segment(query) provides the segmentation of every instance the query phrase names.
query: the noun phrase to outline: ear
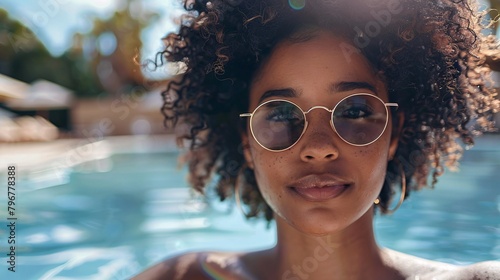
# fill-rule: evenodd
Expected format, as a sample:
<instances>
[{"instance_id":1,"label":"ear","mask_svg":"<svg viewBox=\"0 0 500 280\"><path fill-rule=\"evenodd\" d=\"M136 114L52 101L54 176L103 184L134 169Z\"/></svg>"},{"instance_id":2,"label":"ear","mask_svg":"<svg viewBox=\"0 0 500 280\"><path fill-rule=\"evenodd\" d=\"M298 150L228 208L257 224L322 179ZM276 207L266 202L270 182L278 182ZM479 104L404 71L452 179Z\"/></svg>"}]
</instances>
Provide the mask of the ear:
<instances>
[{"instance_id":1,"label":"ear","mask_svg":"<svg viewBox=\"0 0 500 280\"><path fill-rule=\"evenodd\" d=\"M396 115L396 121L393 121L393 125L392 130L390 144L388 152L388 160L392 160L394 158L398 145L405 118L403 112L398 112Z\"/></svg>"},{"instance_id":2,"label":"ear","mask_svg":"<svg viewBox=\"0 0 500 280\"><path fill-rule=\"evenodd\" d=\"M254 167L254 166L252 157L250 149L249 138L247 134L248 133L241 133L242 144L243 154L247 164L253 171Z\"/></svg>"}]
</instances>

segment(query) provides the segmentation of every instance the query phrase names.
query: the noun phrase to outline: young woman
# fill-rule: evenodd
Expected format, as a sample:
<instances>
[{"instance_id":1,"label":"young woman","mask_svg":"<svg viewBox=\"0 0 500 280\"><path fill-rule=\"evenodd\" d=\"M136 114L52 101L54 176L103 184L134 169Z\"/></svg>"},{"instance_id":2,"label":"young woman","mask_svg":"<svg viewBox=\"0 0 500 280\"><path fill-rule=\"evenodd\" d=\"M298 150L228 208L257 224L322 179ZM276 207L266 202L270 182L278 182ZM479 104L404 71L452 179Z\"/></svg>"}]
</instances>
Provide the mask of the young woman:
<instances>
[{"instance_id":1,"label":"young woman","mask_svg":"<svg viewBox=\"0 0 500 280\"><path fill-rule=\"evenodd\" d=\"M473 4L465 0L339 0L335 1L227 0L199 1L185 3L190 16L185 18L179 32L167 35L164 56L171 62L176 62L185 72L179 81L171 83L165 94L164 113L169 124L179 122L190 125L188 133L179 137L191 140L188 158L192 185L201 192L210 178L217 177L217 190L222 200L235 195L248 210L247 216L275 220L277 227L277 244L268 250L253 252L202 252L185 254L165 261L138 275L137 279L494 279L500 279L500 263L491 261L463 267L426 260L378 247L374 237L372 223L374 212L391 212L390 205L400 205L408 194L427 185L434 185L444 166L455 166L462 150L460 143L473 145L473 135L493 129L492 116L499 108L495 95L488 87L488 70L483 53L494 41L481 35L480 17Z\"/></svg>"}]
</instances>

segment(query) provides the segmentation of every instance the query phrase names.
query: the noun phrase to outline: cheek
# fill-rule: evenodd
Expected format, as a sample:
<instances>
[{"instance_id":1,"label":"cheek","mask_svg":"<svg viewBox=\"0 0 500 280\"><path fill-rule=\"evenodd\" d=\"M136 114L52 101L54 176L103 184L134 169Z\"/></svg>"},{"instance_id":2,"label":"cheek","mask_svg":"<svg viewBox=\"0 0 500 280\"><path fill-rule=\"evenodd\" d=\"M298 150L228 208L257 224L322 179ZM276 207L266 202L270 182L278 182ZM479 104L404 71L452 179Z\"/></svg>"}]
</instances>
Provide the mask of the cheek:
<instances>
[{"instance_id":1,"label":"cheek","mask_svg":"<svg viewBox=\"0 0 500 280\"><path fill-rule=\"evenodd\" d=\"M376 162L386 162L387 160L386 155L388 150L382 147L361 147L356 150L353 154L353 159L357 161L358 161L359 164L364 165L368 165L373 164Z\"/></svg>"},{"instance_id":2,"label":"cheek","mask_svg":"<svg viewBox=\"0 0 500 280\"><path fill-rule=\"evenodd\" d=\"M254 172L258 187L264 199L274 212L280 213L278 205L280 205L283 197L284 187L287 178L286 171L289 163L285 157L279 153L274 153L260 149L261 151L257 152L254 148L252 155L255 165Z\"/></svg>"},{"instance_id":3,"label":"cheek","mask_svg":"<svg viewBox=\"0 0 500 280\"><path fill-rule=\"evenodd\" d=\"M281 152L274 152L268 151L263 148L252 138L249 143L250 153L255 167L254 170L257 178L257 174L263 175L258 177L266 178L265 174L266 175L272 174L276 172L285 168L290 163L286 160L288 159L294 154L289 151L285 153ZM278 176L280 174L275 174ZM274 176L272 176L274 180Z\"/></svg>"},{"instance_id":4,"label":"cheek","mask_svg":"<svg viewBox=\"0 0 500 280\"><path fill-rule=\"evenodd\" d=\"M391 141L389 129L389 125L388 127L382 136L377 140L373 143L367 146L361 147L357 147L353 150L352 154L357 160L361 160L365 163L370 163L366 161L369 161L381 163L388 161L388 153Z\"/></svg>"},{"instance_id":5,"label":"cheek","mask_svg":"<svg viewBox=\"0 0 500 280\"><path fill-rule=\"evenodd\" d=\"M271 183L274 182L279 181L279 171L287 165L282 155L275 153L264 151L255 152L255 148L252 155L254 162L255 167L254 171L255 175L258 185L267 188L271 187Z\"/></svg>"},{"instance_id":6,"label":"cheek","mask_svg":"<svg viewBox=\"0 0 500 280\"><path fill-rule=\"evenodd\" d=\"M384 145L378 145L371 147L367 147L359 149L353 153L353 158L358 166L359 170L362 175L363 185L368 186L364 189L368 192L373 192L379 193L385 179L386 172L387 166L387 157L388 145L381 143L379 143Z\"/></svg>"},{"instance_id":7,"label":"cheek","mask_svg":"<svg viewBox=\"0 0 500 280\"><path fill-rule=\"evenodd\" d=\"M377 145L378 148L373 147L361 149L354 153L352 159L354 160L353 164L357 166L357 185L354 203L357 215L361 215L369 210L373 206L374 202L379 196L385 180L387 165L387 160L385 154L387 150Z\"/></svg>"}]
</instances>

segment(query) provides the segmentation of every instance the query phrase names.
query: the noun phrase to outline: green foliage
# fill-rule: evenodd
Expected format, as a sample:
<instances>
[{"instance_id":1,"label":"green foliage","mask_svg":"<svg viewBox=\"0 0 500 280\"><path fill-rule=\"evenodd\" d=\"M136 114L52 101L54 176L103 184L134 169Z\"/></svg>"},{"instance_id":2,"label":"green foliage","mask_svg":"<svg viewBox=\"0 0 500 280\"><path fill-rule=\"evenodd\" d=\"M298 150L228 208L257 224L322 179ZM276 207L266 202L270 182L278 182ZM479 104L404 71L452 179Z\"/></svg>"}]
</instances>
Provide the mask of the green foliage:
<instances>
[{"instance_id":1,"label":"green foliage","mask_svg":"<svg viewBox=\"0 0 500 280\"><path fill-rule=\"evenodd\" d=\"M7 75L19 80L29 83L39 79L44 79L61 85L75 92L77 96L84 97L97 96L102 92L102 88L92 72L89 62L84 59L82 55L74 54L67 52L59 57L53 57L32 31L20 22L10 18L7 11L0 9L0 73Z\"/></svg>"},{"instance_id":2,"label":"green foliage","mask_svg":"<svg viewBox=\"0 0 500 280\"><path fill-rule=\"evenodd\" d=\"M59 84L72 90L80 97L90 97L100 95L103 91L113 95L119 95L130 90L136 86L144 84L144 78L141 71L141 66L137 63L140 49L142 48L141 35L142 30L159 18L158 13L144 12L141 5L137 6L135 1L125 0L127 4L126 9L115 12L111 18L106 19L94 18L92 30L86 34L74 34L72 47L62 55L58 57L52 57L45 47L31 30L18 21L9 18L8 12L0 8L0 73L30 83L38 79L44 79ZM103 53L99 46L99 42L102 34L113 33L117 46L112 53ZM107 67L106 71L101 70Z\"/></svg>"}]
</instances>

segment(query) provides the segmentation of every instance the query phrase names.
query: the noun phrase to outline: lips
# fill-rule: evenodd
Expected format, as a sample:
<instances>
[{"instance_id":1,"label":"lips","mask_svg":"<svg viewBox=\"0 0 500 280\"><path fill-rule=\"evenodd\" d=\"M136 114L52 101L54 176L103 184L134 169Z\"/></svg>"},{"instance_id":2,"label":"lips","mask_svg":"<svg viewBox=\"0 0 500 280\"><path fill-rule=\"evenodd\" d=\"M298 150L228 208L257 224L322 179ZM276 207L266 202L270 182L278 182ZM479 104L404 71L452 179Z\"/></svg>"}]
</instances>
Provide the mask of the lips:
<instances>
[{"instance_id":1,"label":"lips","mask_svg":"<svg viewBox=\"0 0 500 280\"><path fill-rule=\"evenodd\" d=\"M319 202L328 200L340 196L346 189L352 185L352 183L348 181L329 174L323 174L321 175L309 175L300 179L292 184L289 188L296 194L305 199L309 201L315 202Z\"/></svg>"}]
</instances>

